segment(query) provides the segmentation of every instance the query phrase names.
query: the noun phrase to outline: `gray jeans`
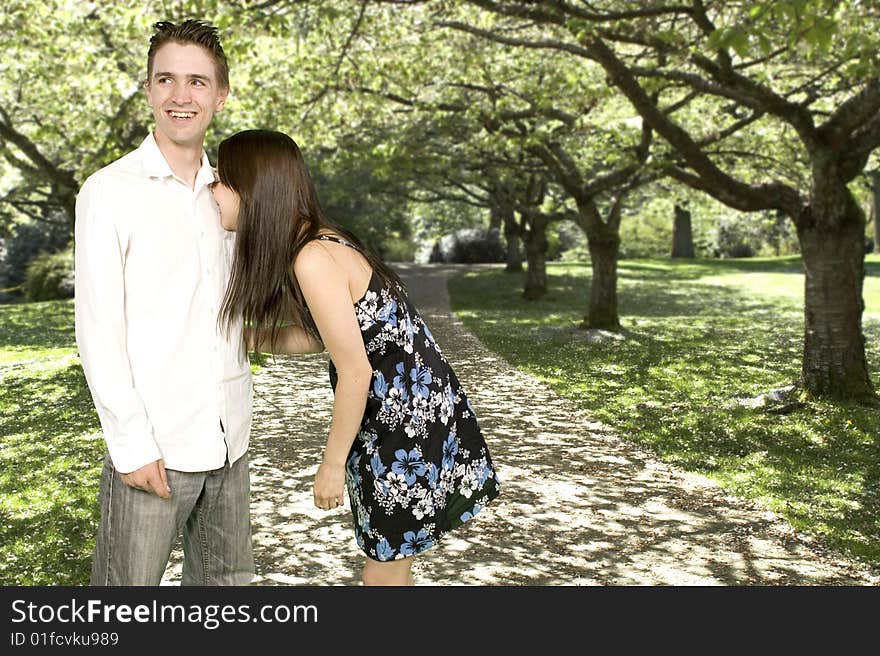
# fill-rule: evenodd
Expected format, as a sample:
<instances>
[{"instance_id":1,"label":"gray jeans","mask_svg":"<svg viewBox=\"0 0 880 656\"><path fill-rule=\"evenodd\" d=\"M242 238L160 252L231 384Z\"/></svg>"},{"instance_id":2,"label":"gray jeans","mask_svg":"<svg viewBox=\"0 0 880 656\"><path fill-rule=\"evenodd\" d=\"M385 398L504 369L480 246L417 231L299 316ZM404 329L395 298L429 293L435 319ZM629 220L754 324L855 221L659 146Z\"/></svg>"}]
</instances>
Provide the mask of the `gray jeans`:
<instances>
[{"instance_id":1,"label":"gray jeans","mask_svg":"<svg viewBox=\"0 0 880 656\"><path fill-rule=\"evenodd\" d=\"M164 500L153 494L125 485L108 456L105 460L100 487L101 520L97 537L91 576L91 585L105 586L156 585L160 583L178 535L182 532L184 556L182 585L245 585L250 583L254 574L249 508L249 478L247 454L229 466L206 472L184 472L166 469L172 499Z\"/></svg>"}]
</instances>

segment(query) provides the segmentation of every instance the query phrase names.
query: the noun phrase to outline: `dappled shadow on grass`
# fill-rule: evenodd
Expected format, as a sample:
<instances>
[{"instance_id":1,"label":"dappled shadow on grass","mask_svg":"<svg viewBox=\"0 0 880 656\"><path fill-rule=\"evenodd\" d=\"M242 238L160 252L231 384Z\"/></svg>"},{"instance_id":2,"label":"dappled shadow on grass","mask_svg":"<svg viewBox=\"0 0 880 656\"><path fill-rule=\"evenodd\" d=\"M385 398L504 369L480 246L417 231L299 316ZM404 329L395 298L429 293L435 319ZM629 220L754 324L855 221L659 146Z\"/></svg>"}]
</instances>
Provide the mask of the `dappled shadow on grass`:
<instances>
[{"instance_id":1,"label":"dappled shadow on grass","mask_svg":"<svg viewBox=\"0 0 880 656\"><path fill-rule=\"evenodd\" d=\"M32 303L10 304L0 305L0 347L32 347L51 348L72 347L74 343L74 309L73 300Z\"/></svg>"},{"instance_id":2,"label":"dappled shadow on grass","mask_svg":"<svg viewBox=\"0 0 880 656\"><path fill-rule=\"evenodd\" d=\"M41 363L41 367L9 366L1 367L0 412L0 539L4 556L0 561L0 580L7 585L81 585L87 583L99 511L96 497L104 446L88 389L78 361L70 356Z\"/></svg>"},{"instance_id":3,"label":"dappled shadow on grass","mask_svg":"<svg viewBox=\"0 0 880 656\"><path fill-rule=\"evenodd\" d=\"M707 269L698 276L677 278L662 269L654 279L646 279L637 275L621 276L618 292L618 300L621 319L626 327L628 317L668 317L702 315L715 315L736 318L746 312L759 313L768 317L782 310L795 313L793 320L798 320L802 308L794 299L776 299L720 285L706 284L689 284L709 275L718 275L717 269ZM495 270L481 272L479 280L469 275L466 279L479 287L481 293L462 298L460 310L478 312L486 310L505 312L504 320L513 323L556 323L556 318L563 317L579 324L588 308L590 276L588 266L580 269L587 275L573 275L566 272L570 267L551 267L547 296L527 303L521 298L521 274L512 275ZM636 271L637 266L628 261L626 269ZM498 321L501 317L485 316L488 321Z\"/></svg>"},{"instance_id":4,"label":"dappled shadow on grass","mask_svg":"<svg viewBox=\"0 0 880 656\"><path fill-rule=\"evenodd\" d=\"M875 435L880 434L880 419L874 409L815 402L805 412L779 416L734 406L731 402L795 381L799 376L803 325L799 306L789 298L765 297L756 303L747 292L718 286L714 298L700 294L707 287L697 281L673 286L679 297L670 298L665 279L622 285L621 308L625 340L586 341L571 327L577 314L517 300L499 306L493 299L510 295L505 279L493 272L451 283L459 309L470 327L514 364L543 378L621 434L651 448L668 461L712 476L740 495L765 500L798 527L827 536L827 542L876 563L880 561L876 517L880 515L876 474L877 452ZM568 274L550 278L557 295L563 300L575 297L577 284L585 286L588 278ZM878 382L878 322L864 322L873 377Z\"/></svg>"}]
</instances>

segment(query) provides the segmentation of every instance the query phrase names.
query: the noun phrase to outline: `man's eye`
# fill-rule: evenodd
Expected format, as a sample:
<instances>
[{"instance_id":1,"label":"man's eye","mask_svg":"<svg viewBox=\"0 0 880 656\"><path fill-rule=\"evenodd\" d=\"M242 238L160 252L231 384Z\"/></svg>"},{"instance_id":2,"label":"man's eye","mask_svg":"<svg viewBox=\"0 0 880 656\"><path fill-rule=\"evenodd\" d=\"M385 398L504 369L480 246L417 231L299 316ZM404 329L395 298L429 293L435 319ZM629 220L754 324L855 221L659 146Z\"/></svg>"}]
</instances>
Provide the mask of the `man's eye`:
<instances>
[{"instance_id":1,"label":"man's eye","mask_svg":"<svg viewBox=\"0 0 880 656\"><path fill-rule=\"evenodd\" d=\"M194 85L199 86L204 86L204 82L200 80L194 80L193 83Z\"/></svg>"}]
</instances>

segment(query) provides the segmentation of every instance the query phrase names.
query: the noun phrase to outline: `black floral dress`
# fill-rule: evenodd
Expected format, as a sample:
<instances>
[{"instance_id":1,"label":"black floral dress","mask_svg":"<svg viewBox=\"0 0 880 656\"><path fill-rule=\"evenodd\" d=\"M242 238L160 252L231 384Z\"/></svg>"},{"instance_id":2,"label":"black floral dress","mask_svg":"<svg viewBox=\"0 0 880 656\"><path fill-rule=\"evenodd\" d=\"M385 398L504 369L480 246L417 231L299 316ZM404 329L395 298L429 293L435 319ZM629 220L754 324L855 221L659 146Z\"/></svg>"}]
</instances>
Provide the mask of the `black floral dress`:
<instances>
[{"instance_id":1,"label":"black floral dress","mask_svg":"<svg viewBox=\"0 0 880 656\"><path fill-rule=\"evenodd\" d=\"M414 555L438 543L443 535L472 518L499 493L499 481L473 410L454 373L426 325L401 288L394 295L374 272L366 292L355 304L356 315L373 373L363 421L346 462L346 481L351 504L357 545L373 560L386 561ZM356 248L349 242L326 234L318 237ZM331 360L329 376L335 391L337 376Z\"/></svg>"}]
</instances>

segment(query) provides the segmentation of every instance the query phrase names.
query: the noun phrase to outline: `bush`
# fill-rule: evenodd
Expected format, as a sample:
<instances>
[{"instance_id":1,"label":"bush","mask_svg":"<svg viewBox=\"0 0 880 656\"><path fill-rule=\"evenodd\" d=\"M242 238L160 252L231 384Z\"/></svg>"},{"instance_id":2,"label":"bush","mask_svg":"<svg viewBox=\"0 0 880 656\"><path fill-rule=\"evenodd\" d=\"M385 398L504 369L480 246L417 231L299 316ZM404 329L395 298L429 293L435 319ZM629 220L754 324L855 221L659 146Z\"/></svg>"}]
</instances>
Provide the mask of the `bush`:
<instances>
[{"instance_id":1,"label":"bush","mask_svg":"<svg viewBox=\"0 0 880 656\"><path fill-rule=\"evenodd\" d=\"M722 258L731 258L759 256L781 256L799 253L799 248L795 231L790 221L785 216L769 213L761 215L738 213L721 218L704 246L710 256Z\"/></svg>"},{"instance_id":2,"label":"bush","mask_svg":"<svg viewBox=\"0 0 880 656\"><path fill-rule=\"evenodd\" d=\"M59 220L57 223L40 223L33 221L25 221L14 225L9 234L0 239L0 291L0 302L15 301L21 294L18 288L23 287L29 263L41 253L54 253L64 248L71 238L70 227Z\"/></svg>"},{"instance_id":3,"label":"bush","mask_svg":"<svg viewBox=\"0 0 880 656\"><path fill-rule=\"evenodd\" d=\"M55 253L44 253L36 257L28 266L24 285L27 301L45 301L72 298L74 294L74 260L72 244L66 250Z\"/></svg>"},{"instance_id":4,"label":"bush","mask_svg":"<svg viewBox=\"0 0 880 656\"><path fill-rule=\"evenodd\" d=\"M496 229L488 231L477 228L465 228L443 236L434 245L429 262L458 263L495 263L505 261L506 252L500 237L500 232Z\"/></svg>"},{"instance_id":5,"label":"bush","mask_svg":"<svg viewBox=\"0 0 880 656\"><path fill-rule=\"evenodd\" d=\"M387 262L410 262L414 261L416 249L416 245L412 240L400 237L386 237L381 243L381 250L380 254L383 260Z\"/></svg>"}]
</instances>

